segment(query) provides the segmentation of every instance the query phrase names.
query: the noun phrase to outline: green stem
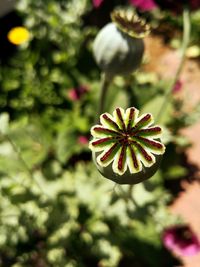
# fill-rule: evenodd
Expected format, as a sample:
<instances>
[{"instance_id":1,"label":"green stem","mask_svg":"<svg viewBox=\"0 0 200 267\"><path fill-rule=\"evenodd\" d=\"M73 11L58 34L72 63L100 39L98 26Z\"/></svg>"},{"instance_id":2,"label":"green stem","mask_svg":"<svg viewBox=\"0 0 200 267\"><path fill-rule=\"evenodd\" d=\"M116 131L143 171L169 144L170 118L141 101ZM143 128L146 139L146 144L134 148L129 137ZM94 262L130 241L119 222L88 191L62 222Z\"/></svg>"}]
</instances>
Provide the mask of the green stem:
<instances>
[{"instance_id":1,"label":"green stem","mask_svg":"<svg viewBox=\"0 0 200 267\"><path fill-rule=\"evenodd\" d=\"M140 207L139 206L134 198L132 193L133 187L135 185L130 185L127 192L122 188L123 187L119 185L118 187L122 193L123 197L127 204L129 200L130 201L131 201L136 208Z\"/></svg>"},{"instance_id":2,"label":"green stem","mask_svg":"<svg viewBox=\"0 0 200 267\"><path fill-rule=\"evenodd\" d=\"M32 182L33 180L37 186L42 193L43 194L47 196L48 197L49 197L44 191L40 185L34 178L32 174L32 172L29 168L29 167L23 158L15 143L12 140L7 134L3 135L5 139L9 142L16 154L19 160L22 164L24 168L24 169L28 175Z\"/></svg>"},{"instance_id":3,"label":"green stem","mask_svg":"<svg viewBox=\"0 0 200 267\"><path fill-rule=\"evenodd\" d=\"M110 78L104 73L103 72L101 79L101 89L99 102L98 115L98 119L100 115L104 112L106 97L107 92L110 84L112 80L112 78Z\"/></svg>"},{"instance_id":4,"label":"green stem","mask_svg":"<svg viewBox=\"0 0 200 267\"><path fill-rule=\"evenodd\" d=\"M118 185L118 187L120 190L122 194L122 196L126 203L128 203L128 199L129 201L128 196L126 192L127 191L123 191L125 190L121 187L123 186Z\"/></svg>"},{"instance_id":5,"label":"green stem","mask_svg":"<svg viewBox=\"0 0 200 267\"><path fill-rule=\"evenodd\" d=\"M129 198L136 208L140 207L139 206L135 199L133 195L133 191L134 185L130 185L129 187L128 194Z\"/></svg>"},{"instance_id":6,"label":"green stem","mask_svg":"<svg viewBox=\"0 0 200 267\"><path fill-rule=\"evenodd\" d=\"M171 96L171 94L179 78L183 68L185 62L186 54L186 50L188 46L190 38L190 15L189 8L187 7L185 7L183 11L183 36L181 52L180 61L179 65L175 74L174 78L171 83L169 87L164 96L164 99L155 121L158 122L156 123L160 122L162 115L167 106L168 103Z\"/></svg>"}]
</instances>

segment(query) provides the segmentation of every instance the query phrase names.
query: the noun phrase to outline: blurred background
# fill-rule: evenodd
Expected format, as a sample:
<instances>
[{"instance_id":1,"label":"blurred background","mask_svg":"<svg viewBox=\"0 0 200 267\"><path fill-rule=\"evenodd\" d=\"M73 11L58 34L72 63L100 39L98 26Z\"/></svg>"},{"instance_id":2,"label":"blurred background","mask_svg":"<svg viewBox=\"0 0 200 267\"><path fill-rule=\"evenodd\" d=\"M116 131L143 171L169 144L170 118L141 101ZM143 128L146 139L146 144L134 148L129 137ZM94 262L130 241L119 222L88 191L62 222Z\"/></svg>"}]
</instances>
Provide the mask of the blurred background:
<instances>
[{"instance_id":1,"label":"blurred background","mask_svg":"<svg viewBox=\"0 0 200 267\"><path fill-rule=\"evenodd\" d=\"M1 0L0 5L0 243L0 266L5 267L159 267L171 267L175 266L200 267L200 186L199 182L200 122L200 1L196 0L186 1L126 0ZM110 86L105 103L106 111L111 112L118 106L125 108L133 106L144 112L150 112L156 117L164 102L160 123L164 128L163 141L166 146L166 152L159 170L151 179L136 185L130 190L128 185L120 186L102 177L93 163L88 144L90 137L90 129L97 120L97 108L99 100L101 83L101 71L94 60L92 50L93 42L100 29L110 22L110 11L119 6L133 10L151 25L151 34L144 38L145 50L142 64L137 71L128 76L116 76ZM185 10L189 16L184 18Z\"/></svg>"}]
</instances>

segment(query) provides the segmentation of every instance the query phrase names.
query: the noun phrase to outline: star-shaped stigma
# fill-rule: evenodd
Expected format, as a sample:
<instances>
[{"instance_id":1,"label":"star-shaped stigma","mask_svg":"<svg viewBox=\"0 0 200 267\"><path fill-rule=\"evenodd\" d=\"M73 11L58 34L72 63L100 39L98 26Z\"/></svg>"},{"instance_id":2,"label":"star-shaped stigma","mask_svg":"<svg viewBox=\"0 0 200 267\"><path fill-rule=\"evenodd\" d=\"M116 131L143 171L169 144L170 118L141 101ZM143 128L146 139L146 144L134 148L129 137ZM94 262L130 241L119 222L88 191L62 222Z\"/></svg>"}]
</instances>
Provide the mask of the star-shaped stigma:
<instances>
[{"instance_id":1,"label":"star-shaped stigma","mask_svg":"<svg viewBox=\"0 0 200 267\"><path fill-rule=\"evenodd\" d=\"M149 35L150 31L150 25L146 23L146 21L138 17L132 10L116 9L111 14L111 18L114 23L116 23L117 27L123 32L127 33L130 36L136 38L143 38L148 35Z\"/></svg>"},{"instance_id":2,"label":"star-shaped stigma","mask_svg":"<svg viewBox=\"0 0 200 267\"><path fill-rule=\"evenodd\" d=\"M100 124L92 127L91 132L93 138L89 146L91 150L95 152L97 157L96 160L100 166L105 167L112 163L113 172L122 176L128 169L131 174L141 172L143 167L151 167L156 161L156 155L162 155L165 150L165 146L161 143L159 138L162 131L159 126L152 126L153 122L153 118L151 114L145 114L139 117L139 112L136 108L132 107L125 111L121 108L116 108L112 115L105 113L100 116Z\"/></svg>"}]
</instances>

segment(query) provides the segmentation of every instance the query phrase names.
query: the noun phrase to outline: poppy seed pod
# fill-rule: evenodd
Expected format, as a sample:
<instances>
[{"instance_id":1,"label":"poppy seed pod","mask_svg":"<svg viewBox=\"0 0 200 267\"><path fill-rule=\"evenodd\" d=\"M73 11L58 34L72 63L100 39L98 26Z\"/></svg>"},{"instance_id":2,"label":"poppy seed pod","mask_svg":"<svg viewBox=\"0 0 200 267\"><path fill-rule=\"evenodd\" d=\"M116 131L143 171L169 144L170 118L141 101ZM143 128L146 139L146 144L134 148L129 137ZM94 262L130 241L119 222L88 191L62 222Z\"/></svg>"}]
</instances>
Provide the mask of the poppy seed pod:
<instances>
[{"instance_id":1,"label":"poppy seed pod","mask_svg":"<svg viewBox=\"0 0 200 267\"><path fill-rule=\"evenodd\" d=\"M136 108L132 107L125 111L121 108L116 108L112 115L105 113L100 116L100 124L92 127L91 132L93 138L89 146L93 153L93 159L100 173L105 177L119 184L135 184L143 181L151 177L158 169L163 155L165 151L165 146L161 143L160 138L162 130L159 126L152 126L153 122L153 118L151 114L144 114L139 117L139 112Z\"/></svg>"},{"instance_id":2,"label":"poppy seed pod","mask_svg":"<svg viewBox=\"0 0 200 267\"><path fill-rule=\"evenodd\" d=\"M110 76L128 74L135 70L140 66L142 59L144 51L144 46L143 37L149 33L149 26L142 20L137 17L132 11L124 10L116 10L111 13L112 22L103 27L95 38L93 46L93 53L97 64L103 72Z\"/></svg>"}]
</instances>

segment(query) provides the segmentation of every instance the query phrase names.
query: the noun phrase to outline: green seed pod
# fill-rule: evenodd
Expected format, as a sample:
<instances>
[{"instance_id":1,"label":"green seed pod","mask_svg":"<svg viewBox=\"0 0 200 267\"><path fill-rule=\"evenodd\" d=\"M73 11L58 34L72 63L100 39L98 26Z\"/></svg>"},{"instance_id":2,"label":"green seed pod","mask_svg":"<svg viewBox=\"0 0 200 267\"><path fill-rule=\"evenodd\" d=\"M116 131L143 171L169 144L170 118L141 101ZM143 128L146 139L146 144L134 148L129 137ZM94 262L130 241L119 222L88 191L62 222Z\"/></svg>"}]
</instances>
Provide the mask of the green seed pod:
<instances>
[{"instance_id":1,"label":"green seed pod","mask_svg":"<svg viewBox=\"0 0 200 267\"><path fill-rule=\"evenodd\" d=\"M153 122L153 118L151 114L145 114L139 117L139 111L135 108L131 107L125 111L121 108L116 108L112 115L105 113L100 116L100 124L92 127L91 132L93 138L89 146L93 153L93 159L100 173L105 177L119 184L135 184L143 181L151 177L158 170L163 154L165 151L165 146L161 143L160 138L162 130L159 126L152 126Z\"/></svg>"},{"instance_id":2,"label":"green seed pod","mask_svg":"<svg viewBox=\"0 0 200 267\"><path fill-rule=\"evenodd\" d=\"M134 14L131 11L117 10L111 14L112 22L108 24L100 30L94 41L93 50L94 57L97 63L101 70L111 77L115 75L121 74L122 75L130 73L138 68L141 63L144 51L144 43L142 38L149 33L149 26L144 21L140 19Z\"/></svg>"}]
</instances>

